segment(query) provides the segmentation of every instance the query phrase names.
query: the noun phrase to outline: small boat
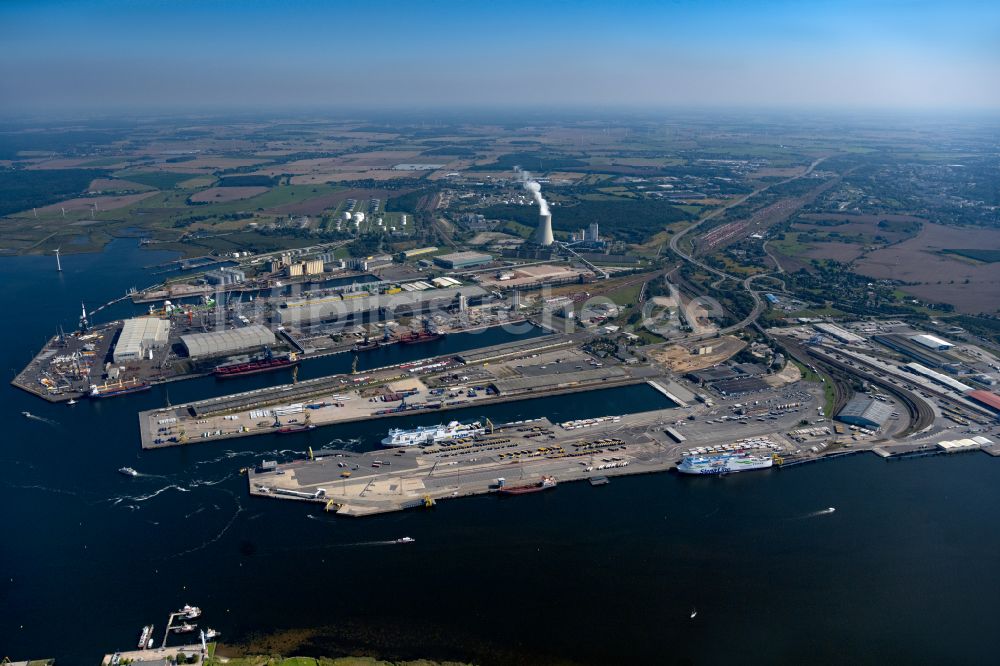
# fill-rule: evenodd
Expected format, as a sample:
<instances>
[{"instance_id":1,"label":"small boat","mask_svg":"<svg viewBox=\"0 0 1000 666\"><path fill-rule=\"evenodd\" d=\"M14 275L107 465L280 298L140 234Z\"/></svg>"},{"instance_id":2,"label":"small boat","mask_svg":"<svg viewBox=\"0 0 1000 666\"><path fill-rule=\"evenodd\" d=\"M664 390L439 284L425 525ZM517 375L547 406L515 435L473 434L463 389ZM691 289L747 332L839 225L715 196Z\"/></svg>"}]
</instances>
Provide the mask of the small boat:
<instances>
[{"instance_id":1,"label":"small boat","mask_svg":"<svg viewBox=\"0 0 1000 666\"><path fill-rule=\"evenodd\" d=\"M34 414L33 416L29 411L21 411L22 415L27 418L33 418Z\"/></svg>"},{"instance_id":2,"label":"small boat","mask_svg":"<svg viewBox=\"0 0 1000 666\"><path fill-rule=\"evenodd\" d=\"M690 618L693 619L697 616L698 612L695 608L693 608L690 614Z\"/></svg>"},{"instance_id":3,"label":"small boat","mask_svg":"<svg viewBox=\"0 0 1000 666\"><path fill-rule=\"evenodd\" d=\"M205 639L213 639L221 635L222 632L209 628L205 632Z\"/></svg>"},{"instance_id":4,"label":"small boat","mask_svg":"<svg viewBox=\"0 0 1000 666\"><path fill-rule=\"evenodd\" d=\"M202 612L200 608L195 606L186 605L177 612L182 615L188 619L192 619L196 618L201 615Z\"/></svg>"},{"instance_id":5,"label":"small boat","mask_svg":"<svg viewBox=\"0 0 1000 666\"><path fill-rule=\"evenodd\" d=\"M591 486L598 486L605 485L609 483L608 477L604 476L598 476L596 477L591 477L589 481Z\"/></svg>"},{"instance_id":6,"label":"small boat","mask_svg":"<svg viewBox=\"0 0 1000 666\"><path fill-rule=\"evenodd\" d=\"M394 543L399 544L406 544L415 542L415 539L414 539L410 537L401 537L403 538L396 539Z\"/></svg>"},{"instance_id":7,"label":"small boat","mask_svg":"<svg viewBox=\"0 0 1000 666\"><path fill-rule=\"evenodd\" d=\"M173 627L172 630L177 633L189 633L195 631L196 625L185 622L186 623Z\"/></svg>"},{"instance_id":8,"label":"small boat","mask_svg":"<svg viewBox=\"0 0 1000 666\"><path fill-rule=\"evenodd\" d=\"M545 475L538 483L526 486L508 487L504 487L499 490L499 494L506 496L526 494L538 492L555 488L557 484L555 477Z\"/></svg>"},{"instance_id":9,"label":"small boat","mask_svg":"<svg viewBox=\"0 0 1000 666\"><path fill-rule=\"evenodd\" d=\"M119 473L124 475L133 477L137 477L139 474L134 468L128 467L123 467L118 470Z\"/></svg>"},{"instance_id":10,"label":"small boat","mask_svg":"<svg viewBox=\"0 0 1000 666\"><path fill-rule=\"evenodd\" d=\"M142 628L138 643L138 648L143 649L147 648L147 646L151 645L154 628L154 625L147 625Z\"/></svg>"},{"instance_id":11,"label":"small boat","mask_svg":"<svg viewBox=\"0 0 1000 666\"><path fill-rule=\"evenodd\" d=\"M295 425L282 427L277 430L278 434L292 434L302 432L306 432L312 430L316 428L316 426L311 424L307 424L303 425Z\"/></svg>"},{"instance_id":12,"label":"small boat","mask_svg":"<svg viewBox=\"0 0 1000 666\"><path fill-rule=\"evenodd\" d=\"M74 399L70 399L66 404L71 406L77 404L77 401Z\"/></svg>"}]
</instances>

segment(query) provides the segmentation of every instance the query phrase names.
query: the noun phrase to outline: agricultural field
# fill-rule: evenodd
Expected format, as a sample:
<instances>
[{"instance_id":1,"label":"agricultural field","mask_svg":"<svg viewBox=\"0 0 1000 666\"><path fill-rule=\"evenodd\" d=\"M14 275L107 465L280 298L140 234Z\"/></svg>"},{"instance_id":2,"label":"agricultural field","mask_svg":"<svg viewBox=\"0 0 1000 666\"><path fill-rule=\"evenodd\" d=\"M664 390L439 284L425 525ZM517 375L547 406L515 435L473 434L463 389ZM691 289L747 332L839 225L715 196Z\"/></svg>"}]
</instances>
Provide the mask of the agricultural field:
<instances>
[{"instance_id":1,"label":"agricultural field","mask_svg":"<svg viewBox=\"0 0 1000 666\"><path fill-rule=\"evenodd\" d=\"M952 304L957 311L965 313L994 312L1000 307L1000 275L990 263L970 261L957 254L947 251L978 247L995 252L1000 251L1000 230L926 224L917 236L902 243L873 252L855 264L857 272L876 278L886 278L904 282L903 290L922 299Z\"/></svg>"}]
</instances>

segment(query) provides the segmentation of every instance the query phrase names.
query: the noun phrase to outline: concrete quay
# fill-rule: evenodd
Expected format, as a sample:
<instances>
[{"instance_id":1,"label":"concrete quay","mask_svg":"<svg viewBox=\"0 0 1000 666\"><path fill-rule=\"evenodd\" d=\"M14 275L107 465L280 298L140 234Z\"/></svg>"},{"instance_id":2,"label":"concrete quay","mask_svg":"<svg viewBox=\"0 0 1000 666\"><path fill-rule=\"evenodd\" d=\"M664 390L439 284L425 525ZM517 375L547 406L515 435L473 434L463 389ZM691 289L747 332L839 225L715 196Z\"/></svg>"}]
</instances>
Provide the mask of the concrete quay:
<instances>
[{"instance_id":1,"label":"concrete quay","mask_svg":"<svg viewBox=\"0 0 1000 666\"><path fill-rule=\"evenodd\" d=\"M765 438L774 445L778 456L791 456L799 446L776 431L792 428L799 418L796 414L784 415L781 421L691 428L692 440L679 445L664 432L666 427L678 425L690 409L674 408L601 419L586 427L567 428L544 419L502 425L472 441L446 446L395 448L358 454L343 451L317 452L315 458L248 470L248 484L251 495L316 503L340 515L360 517L428 506L441 500L496 492L498 478L503 478L507 487L536 484L545 476L552 476L560 483L586 480L599 476L612 477L666 471L673 468L697 438L697 446L729 444L739 440Z\"/></svg>"},{"instance_id":2,"label":"concrete quay","mask_svg":"<svg viewBox=\"0 0 1000 666\"><path fill-rule=\"evenodd\" d=\"M606 362L599 365L586 353L553 340L543 347L526 345L522 342L507 346L514 351L493 349L477 357L483 361L463 363L460 357L438 357L369 371L362 375L336 375L300 383L277 386L230 396L141 412L139 418L142 449L153 449L190 443L255 435L301 431L321 426L377 418L437 412L525 399L624 386L662 378L660 370L650 366L635 366Z\"/></svg>"}]
</instances>

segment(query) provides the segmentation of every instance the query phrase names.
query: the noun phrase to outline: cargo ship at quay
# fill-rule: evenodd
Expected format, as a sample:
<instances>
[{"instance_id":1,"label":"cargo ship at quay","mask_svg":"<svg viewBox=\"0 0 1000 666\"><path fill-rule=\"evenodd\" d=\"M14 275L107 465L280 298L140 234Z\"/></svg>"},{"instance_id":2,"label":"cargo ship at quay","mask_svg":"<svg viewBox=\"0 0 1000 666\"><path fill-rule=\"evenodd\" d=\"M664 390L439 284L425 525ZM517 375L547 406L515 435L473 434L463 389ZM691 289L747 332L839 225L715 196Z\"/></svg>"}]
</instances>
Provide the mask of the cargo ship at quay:
<instances>
[{"instance_id":1,"label":"cargo ship at quay","mask_svg":"<svg viewBox=\"0 0 1000 666\"><path fill-rule=\"evenodd\" d=\"M219 379L223 379L247 376L280 370L297 366L300 362L294 355L275 357L268 355L262 358L246 362L217 366L213 371L213 375Z\"/></svg>"},{"instance_id":2,"label":"cargo ship at quay","mask_svg":"<svg viewBox=\"0 0 1000 666\"><path fill-rule=\"evenodd\" d=\"M767 454L744 452L737 452L714 455L696 456L689 456L684 458L677 468L678 471L685 474L700 475L725 474L769 468L773 466L774 460L773 455Z\"/></svg>"},{"instance_id":3,"label":"cargo ship at quay","mask_svg":"<svg viewBox=\"0 0 1000 666\"><path fill-rule=\"evenodd\" d=\"M88 396L93 399L103 399L117 397L130 394L147 391L151 389L151 384L137 380L129 381L120 381L116 384L91 385Z\"/></svg>"},{"instance_id":4,"label":"cargo ship at quay","mask_svg":"<svg viewBox=\"0 0 1000 666\"><path fill-rule=\"evenodd\" d=\"M486 430L479 421L468 424L462 424L456 421L452 421L446 425L426 426L408 430L402 429L390 429L387 437L381 440L382 447L402 447L423 446L459 440L468 437L473 437L483 434Z\"/></svg>"}]
</instances>

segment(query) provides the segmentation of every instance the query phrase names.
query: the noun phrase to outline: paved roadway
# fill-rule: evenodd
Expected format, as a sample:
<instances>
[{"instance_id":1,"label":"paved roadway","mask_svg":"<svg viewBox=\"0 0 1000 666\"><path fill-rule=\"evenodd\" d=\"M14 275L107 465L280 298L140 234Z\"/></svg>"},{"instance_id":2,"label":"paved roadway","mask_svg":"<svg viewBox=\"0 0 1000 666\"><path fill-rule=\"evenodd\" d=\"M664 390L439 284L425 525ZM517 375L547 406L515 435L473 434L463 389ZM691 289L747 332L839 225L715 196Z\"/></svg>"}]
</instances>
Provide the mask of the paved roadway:
<instances>
[{"instance_id":1,"label":"paved roadway","mask_svg":"<svg viewBox=\"0 0 1000 666\"><path fill-rule=\"evenodd\" d=\"M682 250L679 244L681 239L692 231L699 228L707 222L716 218L731 208L737 206L777 185L782 185L810 175L820 163L828 158L822 157L812 162L803 173L784 180L761 187L748 194L738 198L711 212L693 224L673 236L670 241L670 249L684 260L717 276L722 280L731 279L735 281L740 281L737 277L710 266ZM742 286L750 295L754 302L754 306L750 314L740 322L735 325L722 329L719 333L728 334L744 328L754 323L763 311L765 306L758 293L752 289L751 283L755 279L769 274L761 273L742 280ZM675 342L694 341L714 336L716 332L709 334L694 334L672 341Z\"/></svg>"}]
</instances>

